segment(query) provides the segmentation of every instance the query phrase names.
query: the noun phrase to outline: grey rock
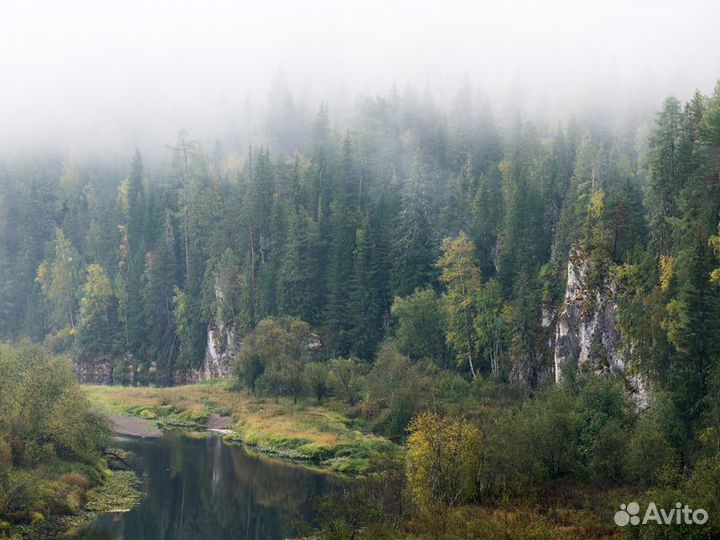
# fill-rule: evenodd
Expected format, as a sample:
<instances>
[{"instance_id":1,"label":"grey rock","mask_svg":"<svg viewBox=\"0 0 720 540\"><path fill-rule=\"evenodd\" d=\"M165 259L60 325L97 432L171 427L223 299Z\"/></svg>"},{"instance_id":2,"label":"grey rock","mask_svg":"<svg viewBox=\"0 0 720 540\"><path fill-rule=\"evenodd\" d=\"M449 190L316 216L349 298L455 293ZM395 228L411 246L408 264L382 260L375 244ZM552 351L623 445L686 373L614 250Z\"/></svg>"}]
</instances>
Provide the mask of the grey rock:
<instances>
[{"instance_id":1,"label":"grey rock","mask_svg":"<svg viewBox=\"0 0 720 540\"><path fill-rule=\"evenodd\" d=\"M577 245L571 249L568 264L568 273L565 297L557 318L555 330L554 351L555 378L558 383L561 379L564 366L571 359L576 360L578 367L589 366L594 372L623 372L625 368L621 337L616 324L617 305L616 301L617 289L608 276L602 283L591 288L588 284L588 266L587 257Z\"/></svg>"}]
</instances>

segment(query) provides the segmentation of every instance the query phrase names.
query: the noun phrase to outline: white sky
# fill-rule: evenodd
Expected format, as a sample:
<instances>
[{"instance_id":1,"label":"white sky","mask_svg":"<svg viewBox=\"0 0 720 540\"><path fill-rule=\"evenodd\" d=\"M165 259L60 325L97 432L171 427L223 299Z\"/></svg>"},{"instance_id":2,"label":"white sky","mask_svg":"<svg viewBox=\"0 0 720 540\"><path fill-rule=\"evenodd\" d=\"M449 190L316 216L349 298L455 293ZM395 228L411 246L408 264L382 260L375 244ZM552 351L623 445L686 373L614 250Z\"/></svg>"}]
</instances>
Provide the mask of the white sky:
<instances>
[{"instance_id":1,"label":"white sky","mask_svg":"<svg viewBox=\"0 0 720 540\"><path fill-rule=\"evenodd\" d=\"M672 92L683 98L695 87L709 93L720 74L720 2L708 0L544 1L521 0L489 1L268 0L256 2L218 0L0 0L0 145L132 140L141 132L163 138L181 128L211 131L224 117L242 108L248 98L261 105L271 83L281 74L314 111L319 100L342 90L351 98L361 93L385 93L392 83L430 86L440 99L453 93L464 75L485 91L496 111L508 106L531 108L534 103L558 112L600 99L619 103L656 105L663 96Z\"/></svg>"}]
</instances>

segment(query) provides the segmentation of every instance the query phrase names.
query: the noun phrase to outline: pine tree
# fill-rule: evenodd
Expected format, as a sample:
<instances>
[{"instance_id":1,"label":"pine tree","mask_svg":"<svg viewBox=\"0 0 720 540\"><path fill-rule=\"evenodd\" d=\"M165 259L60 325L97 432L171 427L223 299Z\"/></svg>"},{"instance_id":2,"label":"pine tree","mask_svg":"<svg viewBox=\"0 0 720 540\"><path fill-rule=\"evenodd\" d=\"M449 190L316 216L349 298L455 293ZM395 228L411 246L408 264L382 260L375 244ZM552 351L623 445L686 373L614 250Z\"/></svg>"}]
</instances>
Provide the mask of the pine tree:
<instances>
[{"instance_id":1,"label":"pine tree","mask_svg":"<svg viewBox=\"0 0 720 540\"><path fill-rule=\"evenodd\" d=\"M340 356L345 356L349 353L350 345L349 331L351 323L348 309L350 284L353 273L353 254L355 250L356 232L356 220L353 212L347 206L335 203L332 209L330 218L331 228L331 236L328 257L327 286L328 297L325 317L330 331L333 351Z\"/></svg>"},{"instance_id":2,"label":"pine tree","mask_svg":"<svg viewBox=\"0 0 720 540\"><path fill-rule=\"evenodd\" d=\"M480 178L479 185L473 204L471 220L471 235L476 246L483 276L491 277L496 273L497 253L497 245L502 213L502 199L500 187L500 178L499 171L495 170L485 174Z\"/></svg>"},{"instance_id":3,"label":"pine tree","mask_svg":"<svg viewBox=\"0 0 720 540\"><path fill-rule=\"evenodd\" d=\"M146 210L144 188L143 184L144 180L144 170L142 157L138 149L136 150L131 163L131 170L127 187L127 222L130 252L130 256L134 257L139 251L144 238L144 223Z\"/></svg>"},{"instance_id":4,"label":"pine tree","mask_svg":"<svg viewBox=\"0 0 720 540\"><path fill-rule=\"evenodd\" d=\"M663 107L657 118L656 125L651 142L652 150L649 175L648 194L649 217L651 238L653 245L661 255L669 255L672 246L671 227L670 222L676 214L676 199L680 186L681 180L679 176L678 147L682 118L680 104L676 98L670 97L664 102Z\"/></svg>"},{"instance_id":5,"label":"pine tree","mask_svg":"<svg viewBox=\"0 0 720 540\"><path fill-rule=\"evenodd\" d=\"M267 254L259 272L260 286L257 303L258 317L261 319L278 314L278 289L282 264L288 238L288 224L289 204L277 193L274 198L270 219L270 229Z\"/></svg>"},{"instance_id":6,"label":"pine tree","mask_svg":"<svg viewBox=\"0 0 720 540\"><path fill-rule=\"evenodd\" d=\"M435 255L430 224L428 218L428 205L418 187L411 185L403 195L402 204L395 229L393 248L393 265L391 277L392 296L406 296L412 293L415 289L424 287L432 281L434 274L433 264Z\"/></svg>"},{"instance_id":7,"label":"pine tree","mask_svg":"<svg viewBox=\"0 0 720 540\"><path fill-rule=\"evenodd\" d=\"M372 236L366 216L356 232L355 245L353 256L353 272L350 284L348 310L350 321L349 339L351 344L350 348L352 353L363 359L371 360L381 337L382 319L382 311L376 288L375 278L376 272L374 265Z\"/></svg>"},{"instance_id":8,"label":"pine tree","mask_svg":"<svg viewBox=\"0 0 720 540\"><path fill-rule=\"evenodd\" d=\"M280 273L280 282L278 292L278 305L279 313L296 317L311 323L317 322L321 310L320 301L320 280L318 264L318 245L319 239L318 224L300 208L291 215L287 244Z\"/></svg>"},{"instance_id":9,"label":"pine tree","mask_svg":"<svg viewBox=\"0 0 720 540\"><path fill-rule=\"evenodd\" d=\"M176 242L173 220L170 212L166 212L162 230L162 235L160 243L156 251L148 253L143 277L144 321L148 330L145 354L150 363L154 361L162 374L168 374L176 355L175 322L173 318L173 301L175 282L177 273Z\"/></svg>"}]
</instances>

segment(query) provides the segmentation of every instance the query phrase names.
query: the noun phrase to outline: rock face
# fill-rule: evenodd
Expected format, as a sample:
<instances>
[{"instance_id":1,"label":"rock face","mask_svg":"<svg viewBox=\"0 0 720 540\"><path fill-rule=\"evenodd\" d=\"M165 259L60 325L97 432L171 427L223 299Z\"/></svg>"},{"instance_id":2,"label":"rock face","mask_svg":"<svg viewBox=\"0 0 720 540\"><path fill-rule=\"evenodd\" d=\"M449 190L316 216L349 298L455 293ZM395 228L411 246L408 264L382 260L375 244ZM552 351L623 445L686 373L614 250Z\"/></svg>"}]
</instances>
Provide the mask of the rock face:
<instances>
[{"instance_id":1,"label":"rock face","mask_svg":"<svg viewBox=\"0 0 720 540\"><path fill-rule=\"evenodd\" d=\"M115 384L130 385L156 383L157 366L154 361L148 367L136 362L132 354L126 353L121 360L103 357L84 357L77 359L74 365L74 369L78 382L86 384L111 385Z\"/></svg>"},{"instance_id":2,"label":"rock face","mask_svg":"<svg viewBox=\"0 0 720 540\"><path fill-rule=\"evenodd\" d=\"M196 369L181 370L176 368L173 374L173 384L192 384L218 378L228 378L232 376L232 361L239 348L235 340L234 332L212 322L208 327L205 352L202 366Z\"/></svg>"},{"instance_id":3,"label":"rock face","mask_svg":"<svg viewBox=\"0 0 720 540\"><path fill-rule=\"evenodd\" d=\"M588 366L596 372L624 372L625 362L621 349L621 339L616 324L616 287L607 276L601 284L590 287L588 283L588 264L586 255L576 246L570 252L568 264L568 273L566 291L564 301L558 314L555 330L554 353L555 380L560 382L565 364L571 360L577 361L577 366Z\"/></svg>"},{"instance_id":4,"label":"rock face","mask_svg":"<svg viewBox=\"0 0 720 540\"><path fill-rule=\"evenodd\" d=\"M113 384L113 373L114 369L112 360L104 358L90 359L75 362L74 369L78 382L85 384L110 385Z\"/></svg>"},{"instance_id":5,"label":"rock face","mask_svg":"<svg viewBox=\"0 0 720 540\"><path fill-rule=\"evenodd\" d=\"M215 378L226 378L231 376L232 359L237 354L238 348L238 344L234 332L220 324L211 323L208 328L207 341L202 373L203 380Z\"/></svg>"},{"instance_id":6,"label":"rock face","mask_svg":"<svg viewBox=\"0 0 720 540\"><path fill-rule=\"evenodd\" d=\"M176 370L173 381L177 384L189 384L217 378L229 378L232 374L232 362L239 349L240 344L237 339L234 330L228 325L223 324L219 317L214 316L207 328L205 352L202 366L196 369L180 372ZM224 294L217 278L214 289L215 301L218 306L224 301Z\"/></svg>"}]
</instances>

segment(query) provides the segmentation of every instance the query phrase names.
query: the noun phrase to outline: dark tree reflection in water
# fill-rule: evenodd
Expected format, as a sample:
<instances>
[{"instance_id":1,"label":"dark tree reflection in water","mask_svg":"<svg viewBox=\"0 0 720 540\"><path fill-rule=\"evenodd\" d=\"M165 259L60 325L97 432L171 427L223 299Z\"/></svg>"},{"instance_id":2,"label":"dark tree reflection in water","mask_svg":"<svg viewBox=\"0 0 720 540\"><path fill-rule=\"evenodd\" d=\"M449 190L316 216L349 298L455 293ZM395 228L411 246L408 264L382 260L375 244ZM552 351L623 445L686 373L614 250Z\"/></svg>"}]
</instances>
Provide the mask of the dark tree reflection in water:
<instances>
[{"instance_id":1,"label":"dark tree reflection in water","mask_svg":"<svg viewBox=\"0 0 720 540\"><path fill-rule=\"evenodd\" d=\"M213 436L203 439L193 439L176 434L167 434L159 439L120 439L113 444L136 453L140 457L137 469L144 482L145 497L139 506L128 512L103 514L77 536L75 540L161 540L281 539L293 534L293 515L297 510L306 519L311 518L309 499L327 492L338 481L331 477L302 467L248 454L242 447L225 445L219 437Z\"/></svg>"}]
</instances>

